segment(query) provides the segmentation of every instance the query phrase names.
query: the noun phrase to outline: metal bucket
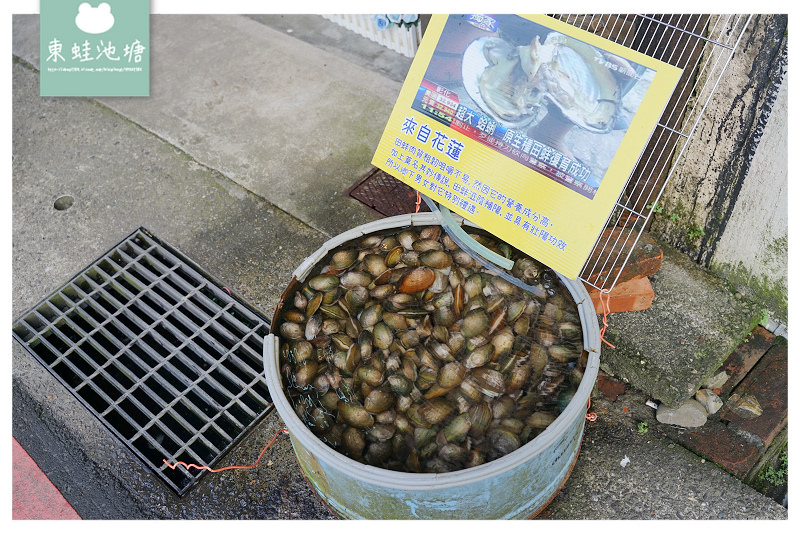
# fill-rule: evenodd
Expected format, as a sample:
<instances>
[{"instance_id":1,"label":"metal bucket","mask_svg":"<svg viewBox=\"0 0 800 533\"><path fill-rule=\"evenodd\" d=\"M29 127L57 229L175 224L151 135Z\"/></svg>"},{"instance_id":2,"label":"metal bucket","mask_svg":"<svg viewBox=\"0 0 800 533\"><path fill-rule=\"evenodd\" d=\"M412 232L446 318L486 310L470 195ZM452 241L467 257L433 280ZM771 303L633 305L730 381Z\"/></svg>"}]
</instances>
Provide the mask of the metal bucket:
<instances>
[{"instance_id":1,"label":"metal bucket","mask_svg":"<svg viewBox=\"0 0 800 533\"><path fill-rule=\"evenodd\" d=\"M270 333L264 344L264 360L266 379L274 405L288 429L296 457L308 481L326 504L342 517L358 519L501 519L527 518L541 511L556 494L568 477L579 453L588 401L597 376L601 342L595 311L588 293L581 282L561 277L578 306L584 338L584 348L590 353L583 378L572 400L555 421L533 440L506 456L472 468L441 474L397 472L362 464L332 449L316 437L297 416L285 395L279 370L279 339ZM303 281L316 264L333 248L359 237L387 229L438 224L438 219L432 212L393 217L360 226L331 239L302 263L294 273L294 281Z\"/></svg>"}]
</instances>

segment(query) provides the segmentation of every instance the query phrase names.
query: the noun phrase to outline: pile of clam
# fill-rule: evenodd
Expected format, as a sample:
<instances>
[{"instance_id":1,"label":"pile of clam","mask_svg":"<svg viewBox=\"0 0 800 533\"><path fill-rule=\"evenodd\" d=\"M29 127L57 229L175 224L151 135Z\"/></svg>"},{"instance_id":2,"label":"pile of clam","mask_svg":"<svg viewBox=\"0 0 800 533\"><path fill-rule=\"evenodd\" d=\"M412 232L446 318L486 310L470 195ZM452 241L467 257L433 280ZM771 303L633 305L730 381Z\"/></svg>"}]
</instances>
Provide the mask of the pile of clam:
<instances>
[{"instance_id":1,"label":"pile of clam","mask_svg":"<svg viewBox=\"0 0 800 533\"><path fill-rule=\"evenodd\" d=\"M276 329L280 338L280 369L287 395L298 415L317 437L341 453L363 463L392 470L410 472L447 472L475 466L505 456L536 437L565 409L581 380L586 361L577 306L554 272L502 242L483 235L471 234L479 243L515 261L511 273L531 291L491 273L455 243L438 225L370 235L332 251L294 291L288 290L278 308Z\"/></svg>"}]
</instances>

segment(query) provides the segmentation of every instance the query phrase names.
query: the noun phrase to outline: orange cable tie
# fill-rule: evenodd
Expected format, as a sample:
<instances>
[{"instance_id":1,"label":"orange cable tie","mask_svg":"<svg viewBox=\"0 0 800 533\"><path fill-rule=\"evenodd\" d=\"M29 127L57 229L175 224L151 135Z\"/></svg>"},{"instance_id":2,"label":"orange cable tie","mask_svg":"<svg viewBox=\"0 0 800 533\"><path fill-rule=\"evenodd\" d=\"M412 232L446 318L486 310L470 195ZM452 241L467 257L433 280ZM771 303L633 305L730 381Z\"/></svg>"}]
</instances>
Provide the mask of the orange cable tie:
<instances>
[{"instance_id":1,"label":"orange cable tie","mask_svg":"<svg viewBox=\"0 0 800 533\"><path fill-rule=\"evenodd\" d=\"M595 412L588 412L591 407L591 397L589 397L587 409L586 420L590 422L592 422L596 421L598 416Z\"/></svg>"},{"instance_id":2,"label":"orange cable tie","mask_svg":"<svg viewBox=\"0 0 800 533\"><path fill-rule=\"evenodd\" d=\"M608 326L607 321L607 315L609 314L610 310L609 302L610 298L610 290L602 289L599 296L601 303L603 307L603 326L600 332L601 337L601 341L605 343L612 348L616 347L603 337ZM603 301L603 294L608 295L606 301Z\"/></svg>"},{"instance_id":3,"label":"orange cable tie","mask_svg":"<svg viewBox=\"0 0 800 533\"><path fill-rule=\"evenodd\" d=\"M218 472L231 469L248 469L256 466L265 452L274 442L280 434L289 434L288 429L284 428L276 432L276 433L271 440L260 453L256 461L252 465L242 466L235 465L233 466L228 466L216 469L213 469L207 466L202 465L188 464L179 460L173 464L171 464L165 459L162 460L168 467L174 470L179 464L188 470L191 467L201 470L207 470L211 472Z\"/></svg>"},{"instance_id":4,"label":"orange cable tie","mask_svg":"<svg viewBox=\"0 0 800 533\"><path fill-rule=\"evenodd\" d=\"M416 194L416 206L415 213L418 213L420 209L421 201L422 201L421 198L419 191L417 191Z\"/></svg>"}]
</instances>

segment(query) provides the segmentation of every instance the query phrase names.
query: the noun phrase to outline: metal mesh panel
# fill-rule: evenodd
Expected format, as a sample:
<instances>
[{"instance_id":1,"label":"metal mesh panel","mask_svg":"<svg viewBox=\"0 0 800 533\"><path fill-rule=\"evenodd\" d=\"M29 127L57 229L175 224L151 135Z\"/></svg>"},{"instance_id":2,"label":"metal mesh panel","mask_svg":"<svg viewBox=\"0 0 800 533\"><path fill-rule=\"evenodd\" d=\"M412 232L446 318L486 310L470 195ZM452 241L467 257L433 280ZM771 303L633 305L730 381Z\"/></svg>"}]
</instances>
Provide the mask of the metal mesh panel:
<instances>
[{"instance_id":1,"label":"metal mesh panel","mask_svg":"<svg viewBox=\"0 0 800 533\"><path fill-rule=\"evenodd\" d=\"M169 486L180 495L190 488L205 471L167 468L163 460L211 465L233 446L272 406L263 373L261 358L264 337L270 332L268 322L202 273L198 267L142 227L15 322L12 328L13 337L75 395L98 419Z\"/></svg>"},{"instance_id":2,"label":"metal mesh panel","mask_svg":"<svg viewBox=\"0 0 800 533\"><path fill-rule=\"evenodd\" d=\"M680 15L584 14L580 15L549 15L554 18L683 69L682 76L620 198L617 202L579 277L589 285L608 292L613 288L647 224L668 180L679 162L723 74L751 19L751 15L714 15L686 14ZM385 173L374 171L346 192L383 216L414 212L413 190Z\"/></svg>"},{"instance_id":3,"label":"metal mesh panel","mask_svg":"<svg viewBox=\"0 0 800 533\"><path fill-rule=\"evenodd\" d=\"M679 83L626 187L580 276L588 285L610 292L636 243L644 230L653 210L687 146L723 74L751 19L750 15L622 15L604 14L600 15L549 15L555 18L683 69Z\"/></svg>"}]
</instances>

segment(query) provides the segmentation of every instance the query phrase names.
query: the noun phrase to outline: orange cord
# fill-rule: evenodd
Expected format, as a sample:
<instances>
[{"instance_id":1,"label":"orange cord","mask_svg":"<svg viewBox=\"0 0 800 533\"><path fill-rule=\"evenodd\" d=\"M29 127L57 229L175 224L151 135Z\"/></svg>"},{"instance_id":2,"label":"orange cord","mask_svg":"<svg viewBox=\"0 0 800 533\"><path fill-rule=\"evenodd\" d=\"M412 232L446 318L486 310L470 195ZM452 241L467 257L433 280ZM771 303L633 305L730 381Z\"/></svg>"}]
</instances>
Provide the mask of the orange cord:
<instances>
[{"instance_id":1,"label":"orange cord","mask_svg":"<svg viewBox=\"0 0 800 533\"><path fill-rule=\"evenodd\" d=\"M602 289L599 295L601 303L603 307L603 326L600 332L601 337L601 341L605 343L612 348L616 347L613 345L604 338L604 334L608 326L607 321L607 316L610 311L609 304L610 294L610 290ZM609 295L604 302L603 300L603 294Z\"/></svg>"},{"instance_id":2,"label":"orange cord","mask_svg":"<svg viewBox=\"0 0 800 533\"><path fill-rule=\"evenodd\" d=\"M590 422L593 422L597 420L597 414L594 412L588 412L591 407L591 396L588 401L586 420Z\"/></svg>"},{"instance_id":3,"label":"orange cord","mask_svg":"<svg viewBox=\"0 0 800 533\"><path fill-rule=\"evenodd\" d=\"M261 452L256 460L252 465L242 466L229 466L216 469L213 469L207 466L200 466L193 464L188 464L182 461L178 461L171 465L165 458L163 461L168 467L174 470L179 465L181 465L188 470L191 467L201 470L207 470L211 472L218 472L231 469L248 469L256 466L265 452L274 442L280 434L289 434L288 429L284 428L277 432L272 439Z\"/></svg>"},{"instance_id":4,"label":"orange cord","mask_svg":"<svg viewBox=\"0 0 800 533\"><path fill-rule=\"evenodd\" d=\"M416 195L416 206L415 213L418 213L420 208L421 202L421 197L419 192L417 190Z\"/></svg>"}]
</instances>

